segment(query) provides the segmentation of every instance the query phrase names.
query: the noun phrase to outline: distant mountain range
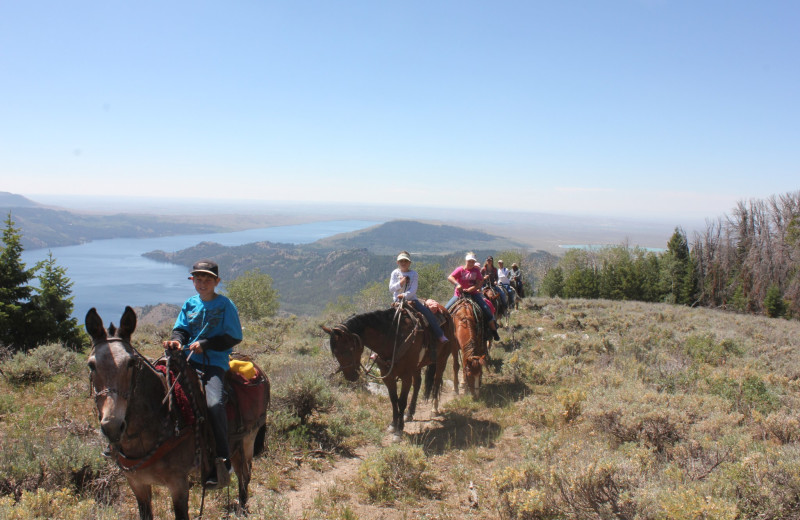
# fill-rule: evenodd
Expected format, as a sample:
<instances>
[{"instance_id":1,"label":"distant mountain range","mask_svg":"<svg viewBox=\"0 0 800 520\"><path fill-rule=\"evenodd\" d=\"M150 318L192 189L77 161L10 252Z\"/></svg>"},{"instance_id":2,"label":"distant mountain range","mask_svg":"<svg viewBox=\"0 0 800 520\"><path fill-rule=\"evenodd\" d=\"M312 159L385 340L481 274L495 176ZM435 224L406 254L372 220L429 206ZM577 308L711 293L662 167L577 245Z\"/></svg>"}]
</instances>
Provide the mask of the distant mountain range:
<instances>
[{"instance_id":1,"label":"distant mountain range","mask_svg":"<svg viewBox=\"0 0 800 520\"><path fill-rule=\"evenodd\" d=\"M215 214L211 215L164 215L125 213L107 214L92 213L90 208L80 212L45 206L20 195L0 191L0 210L4 220L10 214L15 225L22 233L22 246L26 249L48 248L80 244L96 240L116 238L140 238L192 234L203 234L236 231L245 229L302 223L314 220L300 216L248 215Z\"/></svg>"},{"instance_id":2,"label":"distant mountain range","mask_svg":"<svg viewBox=\"0 0 800 520\"><path fill-rule=\"evenodd\" d=\"M0 210L5 218L10 214L15 226L22 231L22 248L29 249L74 245L95 240L115 238L137 238L183 234L215 233L230 230L224 226L187 222L174 217L166 218L153 215L133 215L129 214L101 215L74 212L46 207L22 196L0 191Z\"/></svg>"}]
</instances>

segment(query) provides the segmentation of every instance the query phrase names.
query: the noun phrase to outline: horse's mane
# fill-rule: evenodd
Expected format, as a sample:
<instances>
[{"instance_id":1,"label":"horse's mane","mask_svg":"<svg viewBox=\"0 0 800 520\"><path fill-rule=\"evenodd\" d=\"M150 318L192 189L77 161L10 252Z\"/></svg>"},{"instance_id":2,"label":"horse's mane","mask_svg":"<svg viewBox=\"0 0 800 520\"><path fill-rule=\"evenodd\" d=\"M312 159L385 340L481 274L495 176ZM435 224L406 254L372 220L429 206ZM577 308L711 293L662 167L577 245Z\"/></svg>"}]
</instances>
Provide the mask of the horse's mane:
<instances>
[{"instance_id":1,"label":"horse's mane","mask_svg":"<svg viewBox=\"0 0 800 520\"><path fill-rule=\"evenodd\" d=\"M378 329L385 332L391 329L396 310L392 308L388 308L351 316L343 322L344 327L352 333L357 334L363 333L364 329L369 327Z\"/></svg>"}]
</instances>

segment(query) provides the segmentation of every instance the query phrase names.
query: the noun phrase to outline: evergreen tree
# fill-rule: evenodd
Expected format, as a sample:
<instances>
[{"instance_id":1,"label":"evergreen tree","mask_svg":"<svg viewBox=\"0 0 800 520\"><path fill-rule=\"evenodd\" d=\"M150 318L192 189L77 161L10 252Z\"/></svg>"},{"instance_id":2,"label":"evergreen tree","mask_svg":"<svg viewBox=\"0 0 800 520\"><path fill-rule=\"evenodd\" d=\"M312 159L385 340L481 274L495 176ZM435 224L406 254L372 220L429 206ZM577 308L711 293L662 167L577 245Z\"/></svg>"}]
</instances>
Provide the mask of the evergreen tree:
<instances>
[{"instance_id":1,"label":"evergreen tree","mask_svg":"<svg viewBox=\"0 0 800 520\"><path fill-rule=\"evenodd\" d=\"M5 222L6 226L3 232L3 245L0 254L0 344L15 350L24 350L26 343L25 338L28 328L28 314L30 307L30 298L32 294L32 289L29 283L34 277L34 270L26 269L21 259L23 248L21 244L21 233L15 226L10 212Z\"/></svg>"},{"instance_id":2,"label":"evergreen tree","mask_svg":"<svg viewBox=\"0 0 800 520\"><path fill-rule=\"evenodd\" d=\"M700 291L697 264L697 260L693 254L691 254L686 267L686 271L681 290L680 299L679 303L692 306L698 301Z\"/></svg>"},{"instance_id":3,"label":"evergreen tree","mask_svg":"<svg viewBox=\"0 0 800 520\"><path fill-rule=\"evenodd\" d=\"M559 266L554 266L547 271L542 279L540 286L540 293L545 296L554 297L559 297L563 295L563 287L564 283L563 274L563 269Z\"/></svg>"},{"instance_id":4,"label":"evergreen tree","mask_svg":"<svg viewBox=\"0 0 800 520\"><path fill-rule=\"evenodd\" d=\"M596 266L595 258L595 254L582 250L574 249L567 252L563 259L558 264L564 268L563 296L566 298L597 298L599 294L598 291L598 270Z\"/></svg>"},{"instance_id":5,"label":"evergreen tree","mask_svg":"<svg viewBox=\"0 0 800 520\"><path fill-rule=\"evenodd\" d=\"M34 345L56 342L60 342L69 348L79 350L84 342L76 318L71 317L73 306L71 290L73 284L66 275L66 268L57 266L51 251L47 258L37 264L39 287L35 289L37 294L31 298L32 307L30 311L30 321L33 326L27 342Z\"/></svg>"},{"instance_id":6,"label":"evergreen tree","mask_svg":"<svg viewBox=\"0 0 800 520\"><path fill-rule=\"evenodd\" d=\"M685 294L683 287L687 274L687 270L689 265L690 253L685 233L680 227L676 227L674 232L667 244L667 250L662 257L662 290L666 295L665 300L672 303L687 303L684 298Z\"/></svg>"},{"instance_id":7,"label":"evergreen tree","mask_svg":"<svg viewBox=\"0 0 800 520\"><path fill-rule=\"evenodd\" d=\"M780 289L775 283L768 288L764 302L764 307L768 316L773 318L778 317L782 317L786 311L786 304Z\"/></svg>"}]
</instances>

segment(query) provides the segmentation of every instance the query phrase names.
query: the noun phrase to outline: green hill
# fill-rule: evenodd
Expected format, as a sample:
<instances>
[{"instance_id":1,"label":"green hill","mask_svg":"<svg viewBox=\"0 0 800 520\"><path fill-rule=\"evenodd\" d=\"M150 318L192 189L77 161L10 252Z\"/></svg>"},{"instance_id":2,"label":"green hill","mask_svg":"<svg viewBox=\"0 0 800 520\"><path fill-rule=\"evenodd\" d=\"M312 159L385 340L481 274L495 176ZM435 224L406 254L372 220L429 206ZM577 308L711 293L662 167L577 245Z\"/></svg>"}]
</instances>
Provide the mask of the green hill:
<instances>
[{"instance_id":1,"label":"green hill","mask_svg":"<svg viewBox=\"0 0 800 520\"><path fill-rule=\"evenodd\" d=\"M150 259L183 265L189 268L198 258L209 258L219 262L222 280L231 279L256 268L273 278L273 285L280 294L281 309L292 314L313 315L321 312L327 303L336 301L340 296L351 297L372 282L388 283L388 276L395 267L396 253L405 248L413 253L416 268L426 263L439 265L443 279L461 262L467 247L453 248L460 244L468 244L481 258L496 254L503 245L507 250L521 247L505 239L472 230L410 221L393 221L359 232L340 235L305 245L298 245L261 242L229 247L209 242L176 252L153 251L144 255ZM539 251L534 253L524 253L525 262L529 267L553 261L555 257L545 252ZM488 249L496 245L499 249Z\"/></svg>"},{"instance_id":2,"label":"green hill","mask_svg":"<svg viewBox=\"0 0 800 520\"><path fill-rule=\"evenodd\" d=\"M482 250L494 251L526 248L526 244L503 237L476 230L448 225L433 224L407 220L394 220L368 229L323 239L316 242L315 246L325 249L364 248L376 254L395 255L400 251L407 250L413 254L428 255L437 255L449 253L460 253L471 250Z\"/></svg>"}]
</instances>

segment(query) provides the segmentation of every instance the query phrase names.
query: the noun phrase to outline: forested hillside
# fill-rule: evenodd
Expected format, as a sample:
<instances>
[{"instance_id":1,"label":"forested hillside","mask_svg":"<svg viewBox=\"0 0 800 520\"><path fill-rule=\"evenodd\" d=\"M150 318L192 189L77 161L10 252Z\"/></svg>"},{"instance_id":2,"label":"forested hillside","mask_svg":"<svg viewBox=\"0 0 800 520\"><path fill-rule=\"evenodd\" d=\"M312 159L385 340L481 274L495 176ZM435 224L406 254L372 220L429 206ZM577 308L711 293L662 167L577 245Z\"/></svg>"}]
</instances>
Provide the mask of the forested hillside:
<instances>
[{"instance_id":1,"label":"forested hillside","mask_svg":"<svg viewBox=\"0 0 800 520\"><path fill-rule=\"evenodd\" d=\"M677 227L663 254L625 245L570 251L545 274L541 287L544 295L572 298L600 298L679 303L693 306L700 305L774 316L800 317L800 191L766 199L739 203L731 214L709 221L706 230L689 238L682 229Z\"/></svg>"}]
</instances>

